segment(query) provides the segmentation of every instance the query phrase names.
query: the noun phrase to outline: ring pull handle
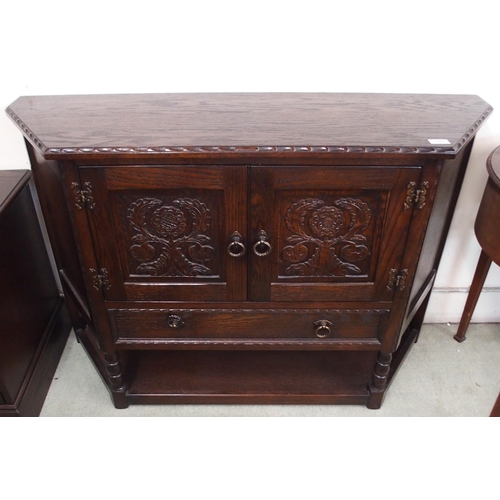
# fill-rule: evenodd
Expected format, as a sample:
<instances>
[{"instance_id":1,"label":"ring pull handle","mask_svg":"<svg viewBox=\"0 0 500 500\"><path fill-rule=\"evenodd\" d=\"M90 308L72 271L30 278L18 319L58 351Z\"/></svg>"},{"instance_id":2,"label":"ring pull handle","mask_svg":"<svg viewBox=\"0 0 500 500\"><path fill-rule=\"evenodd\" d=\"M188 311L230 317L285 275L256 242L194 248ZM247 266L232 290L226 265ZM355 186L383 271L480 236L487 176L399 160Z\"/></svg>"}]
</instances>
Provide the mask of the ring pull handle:
<instances>
[{"instance_id":1,"label":"ring pull handle","mask_svg":"<svg viewBox=\"0 0 500 500\"><path fill-rule=\"evenodd\" d=\"M231 237L231 241L227 248L228 252L231 257L236 258L243 256L246 252L246 248L243 243L243 239L241 235L238 231L234 231Z\"/></svg>"},{"instance_id":2,"label":"ring pull handle","mask_svg":"<svg viewBox=\"0 0 500 500\"><path fill-rule=\"evenodd\" d=\"M265 231L261 230L258 234L258 241L254 244L253 249L254 253L259 257L264 257L269 255L272 251L272 247L268 240L268 237Z\"/></svg>"},{"instance_id":3,"label":"ring pull handle","mask_svg":"<svg viewBox=\"0 0 500 500\"><path fill-rule=\"evenodd\" d=\"M167 325L169 328L176 329L180 328L185 324L181 317L176 315L169 315L167 319Z\"/></svg>"},{"instance_id":4,"label":"ring pull handle","mask_svg":"<svg viewBox=\"0 0 500 500\"><path fill-rule=\"evenodd\" d=\"M317 337L322 338L324 338L330 335L331 331L332 322L331 322L327 320L320 320L315 322L314 321L315 332Z\"/></svg>"}]
</instances>

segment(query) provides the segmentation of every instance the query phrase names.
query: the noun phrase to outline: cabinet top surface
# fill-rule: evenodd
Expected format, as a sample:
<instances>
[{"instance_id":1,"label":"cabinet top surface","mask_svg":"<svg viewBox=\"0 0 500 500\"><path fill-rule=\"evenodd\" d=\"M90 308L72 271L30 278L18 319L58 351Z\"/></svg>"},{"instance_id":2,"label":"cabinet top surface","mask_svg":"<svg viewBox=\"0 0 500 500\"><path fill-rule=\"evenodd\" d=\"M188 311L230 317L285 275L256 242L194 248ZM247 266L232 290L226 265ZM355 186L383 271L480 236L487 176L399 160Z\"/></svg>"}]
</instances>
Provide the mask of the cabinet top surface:
<instances>
[{"instance_id":1,"label":"cabinet top surface","mask_svg":"<svg viewBox=\"0 0 500 500\"><path fill-rule=\"evenodd\" d=\"M202 94L148 94L21 97L5 110L26 136L48 159L121 156L217 154L298 154L303 153L328 154L425 154L453 156L472 138L493 109L481 98L471 95L284 93L206 93Z\"/></svg>"}]
</instances>

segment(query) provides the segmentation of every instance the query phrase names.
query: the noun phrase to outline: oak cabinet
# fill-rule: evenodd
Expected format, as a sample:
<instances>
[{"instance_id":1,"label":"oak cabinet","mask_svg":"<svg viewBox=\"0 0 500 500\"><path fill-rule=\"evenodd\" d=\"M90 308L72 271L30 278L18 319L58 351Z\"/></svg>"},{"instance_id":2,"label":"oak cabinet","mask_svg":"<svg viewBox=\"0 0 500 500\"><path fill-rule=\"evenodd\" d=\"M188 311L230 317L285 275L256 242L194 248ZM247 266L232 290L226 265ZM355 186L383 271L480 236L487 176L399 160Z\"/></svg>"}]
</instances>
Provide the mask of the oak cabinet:
<instances>
[{"instance_id":1,"label":"oak cabinet","mask_svg":"<svg viewBox=\"0 0 500 500\"><path fill-rule=\"evenodd\" d=\"M357 94L194 94L186 95L22 97L6 110L24 133L56 255L76 332L107 384L117 408L132 403L224 402L244 403L355 403L377 408L400 363L418 335L475 134L492 109L476 96L363 95Z\"/></svg>"}]
</instances>

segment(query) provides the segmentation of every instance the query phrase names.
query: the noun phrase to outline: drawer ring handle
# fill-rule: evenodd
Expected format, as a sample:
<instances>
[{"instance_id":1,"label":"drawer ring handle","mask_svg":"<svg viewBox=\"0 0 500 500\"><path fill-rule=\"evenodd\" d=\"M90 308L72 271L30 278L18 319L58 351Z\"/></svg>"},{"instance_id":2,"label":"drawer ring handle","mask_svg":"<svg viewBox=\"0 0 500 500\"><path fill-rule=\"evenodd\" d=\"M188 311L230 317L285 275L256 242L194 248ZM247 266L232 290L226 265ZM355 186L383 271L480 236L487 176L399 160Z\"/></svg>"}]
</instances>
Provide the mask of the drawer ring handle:
<instances>
[{"instance_id":1,"label":"drawer ring handle","mask_svg":"<svg viewBox=\"0 0 500 500\"><path fill-rule=\"evenodd\" d=\"M227 248L229 255L234 258L242 257L246 252L246 248L243 243L243 239L241 235L238 231L234 231L231 237L231 241Z\"/></svg>"},{"instance_id":2,"label":"drawer ring handle","mask_svg":"<svg viewBox=\"0 0 500 500\"><path fill-rule=\"evenodd\" d=\"M268 237L265 231L261 230L258 234L258 241L254 244L253 249L254 253L259 257L264 257L269 255L272 251L272 247L268 240Z\"/></svg>"},{"instance_id":3,"label":"drawer ring handle","mask_svg":"<svg viewBox=\"0 0 500 500\"><path fill-rule=\"evenodd\" d=\"M177 329L182 327L185 324L181 317L176 315L169 315L167 319L167 324L169 328Z\"/></svg>"},{"instance_id":4,"label":"drawer ring handle","mask_svg":"<svg viewBox=\"0 0 500 500\"><path fill-rule=\"evenodd\" d=\"M320 338L324 338L331 334L331 330L332 322L331 322L327 320L319 320L314 323L315 330L316 336Z\"/></svg>"}]
</instances>

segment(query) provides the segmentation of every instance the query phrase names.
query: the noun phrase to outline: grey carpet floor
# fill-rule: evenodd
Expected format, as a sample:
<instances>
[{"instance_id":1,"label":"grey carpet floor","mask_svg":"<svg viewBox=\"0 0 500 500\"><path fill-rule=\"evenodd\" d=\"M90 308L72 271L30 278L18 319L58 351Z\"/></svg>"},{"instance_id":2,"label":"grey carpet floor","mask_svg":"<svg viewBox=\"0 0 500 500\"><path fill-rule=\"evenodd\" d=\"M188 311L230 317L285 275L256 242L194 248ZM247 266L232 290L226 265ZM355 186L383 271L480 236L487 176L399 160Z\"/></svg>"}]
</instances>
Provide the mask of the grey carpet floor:
<instances>
[{"instance_id":1,"label":"grey carpet floor","mask_svg":"<svg viewBox=\"0 0 500 500\"><path fill-rule=\"evenodd\" d=\"M83 349L71 333L41 413L42 417L197 417L213 416L240 417L246 416L267 417L485 417L489 415L500 389L500 324L472 324L469 328L466 341L460 344L452 339L457 325L426 324L422 329L419 340L413 347L388 391L381 410L370 410L363 406L309 405L148 405L132 406L123 410L115 409L101 380Z\"/></svg>"}]
</instances>

